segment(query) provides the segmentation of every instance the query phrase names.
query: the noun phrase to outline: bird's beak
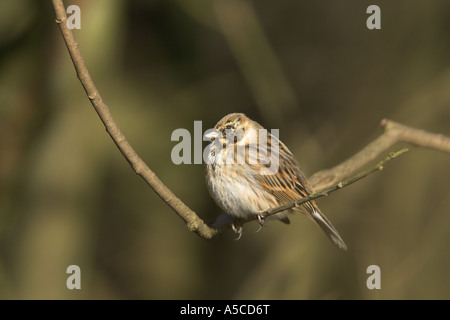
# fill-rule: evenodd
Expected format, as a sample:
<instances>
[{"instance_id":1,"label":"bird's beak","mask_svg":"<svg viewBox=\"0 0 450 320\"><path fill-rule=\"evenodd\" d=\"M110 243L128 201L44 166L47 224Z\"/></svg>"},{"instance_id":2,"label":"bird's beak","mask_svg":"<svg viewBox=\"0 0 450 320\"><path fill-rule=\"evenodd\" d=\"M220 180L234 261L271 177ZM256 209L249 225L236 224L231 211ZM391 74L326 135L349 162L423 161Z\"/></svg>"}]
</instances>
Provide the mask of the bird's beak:
<instances>
[{"instance_id":1,"label":"bird's beak","mask_svg":"<svg viewBox=\"0 0 450 320\"><path fill-rule=\"evenodd\" d=\"M219 131L215 129L210 129L205 132L204 137L205 138L208 140L213 141L218 137L219 133Z\"/></svg>"}]
</instances>

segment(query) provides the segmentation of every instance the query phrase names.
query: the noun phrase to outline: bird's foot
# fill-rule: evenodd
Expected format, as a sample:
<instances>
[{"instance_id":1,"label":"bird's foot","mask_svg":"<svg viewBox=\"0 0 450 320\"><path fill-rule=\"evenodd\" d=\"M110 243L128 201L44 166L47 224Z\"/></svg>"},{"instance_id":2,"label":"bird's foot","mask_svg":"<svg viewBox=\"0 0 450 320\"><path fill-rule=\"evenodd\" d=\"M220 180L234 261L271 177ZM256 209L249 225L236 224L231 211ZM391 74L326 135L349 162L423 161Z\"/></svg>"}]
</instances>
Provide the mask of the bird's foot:
<instances>
[{"instance_id":1,"label":"bird's foot","mask_svg":"<svg viewBox=\"0 0 450 320\"><path fill-rule=\"evenodd\" d=\"M259 233L265 225L264 226L265 219L265 215L262 214L264 213L258 213L257 217L258 217L259 228L258 229L255 233Z\"/></svg>"},{"instance_id":2,"label":"bird's foot","mask_svg":"<svg viewBox=\"0 0 450 320\"><path fill-rule=\"evenodd\" d=\"M232 226L232 230L237 234L238 234L238 237L234 240L238 240L242 237L243 231L242 225L239 225L237 228L234 223L234 222L230 225Z\"/></svg>"}]
</instances>

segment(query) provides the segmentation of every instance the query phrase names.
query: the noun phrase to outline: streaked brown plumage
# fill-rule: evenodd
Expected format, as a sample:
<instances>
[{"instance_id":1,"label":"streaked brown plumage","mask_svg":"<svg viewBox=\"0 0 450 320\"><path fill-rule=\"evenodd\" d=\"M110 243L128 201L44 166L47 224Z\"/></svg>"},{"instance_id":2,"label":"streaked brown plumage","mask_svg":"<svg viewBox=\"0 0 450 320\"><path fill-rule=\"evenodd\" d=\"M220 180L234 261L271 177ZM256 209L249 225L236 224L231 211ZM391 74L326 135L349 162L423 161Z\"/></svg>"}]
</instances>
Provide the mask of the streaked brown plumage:
<instances>
[{"instance_id":1,"label":"streaked brown plumage","mask_svg":"<svg viewBox=\"0 0 450 320\"><path fill-rule=\"evenodd\" d=\"M252 217L257 217L262 225L264 218L261 213L268 209L293 202L312 193L312 188L300 169L294 157L287 147L276 137L272 135L259 124L240 113L232 113L222 118L216 125L213 132L205 135L213 141L207 148L206 179L208 188L217 205L234 218L246 219ZM309 201L296 208L316 222L331 240L340 248L346 249L346 245L332 224L323 214L318 207L315 201ZM274 216L286 223L290 223L285 211ZM233 229L241 235L242 228L236 229L233 224Z\"/></svg>"}]
</instances>

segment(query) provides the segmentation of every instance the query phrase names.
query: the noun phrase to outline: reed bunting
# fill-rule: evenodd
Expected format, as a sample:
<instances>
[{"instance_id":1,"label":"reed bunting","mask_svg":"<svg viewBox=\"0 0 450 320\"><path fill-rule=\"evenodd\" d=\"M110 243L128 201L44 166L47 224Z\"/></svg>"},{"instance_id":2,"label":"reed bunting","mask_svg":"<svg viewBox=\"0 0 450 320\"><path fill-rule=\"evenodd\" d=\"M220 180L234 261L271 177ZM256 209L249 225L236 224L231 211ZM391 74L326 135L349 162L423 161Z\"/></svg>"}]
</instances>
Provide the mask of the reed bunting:
<instances>
[{"instance_id":1,"label":"reed bunting","mask_svg":"<svg viewBox=\"0 0 450 320\"><path fill-rule=\"evenodd\" d=\"M232 225L234 231L239 234L238 239L242 236L242 225L239 225L239 220L258 218L261 227L264 223L264 211L271 208L294 202L312 193L312 188L308 181L301 171L294 157L287 147L281 142L275 134L271 134L259 124L241 113L233 113L225 116L218 122L213 130L209 130L204 136L212 141L205 150L206 178L208 189L216 204L234 219ZM331 223L320 210L315 201L310 201L292 209L299 210L318 224L335 245L342 249L346 250L346 245ZM286 211L272 215L285 223L290 224Z\"/></svg>"}]
</instances>

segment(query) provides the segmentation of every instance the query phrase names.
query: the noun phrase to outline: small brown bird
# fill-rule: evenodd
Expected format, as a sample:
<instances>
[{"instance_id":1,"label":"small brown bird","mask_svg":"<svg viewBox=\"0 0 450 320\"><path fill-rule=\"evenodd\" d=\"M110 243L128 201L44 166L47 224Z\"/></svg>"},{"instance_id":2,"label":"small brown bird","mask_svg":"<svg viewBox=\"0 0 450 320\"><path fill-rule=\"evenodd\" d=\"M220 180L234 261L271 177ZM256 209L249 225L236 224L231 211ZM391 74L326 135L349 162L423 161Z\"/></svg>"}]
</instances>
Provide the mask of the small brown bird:
<instances>
[{"instance_id":1,"label":"small brown bird","mask_svg":"<svg viewBox=\"0 0 450 320\"><path fill-rule=\"evenodd\" d=\"M287 147L274 135L270 133L259 124L241 113L233 113L225 116L217 123L213 131L204 135L212 141L206 148L206 179L209 192L219 207L234 218L246 219L256 217L263 226L265 217L262 213L270 208L276 207L294 202L312 193L312 188L308 181L301 171L294 157ZM346 245L332 224L319 209L315 201L308 201L293 210L299 210L318 224L335 245L342 249L346 250ZM290 222L285 211L274 215L286 224ZM233 222L233 230L241 236L242 232L242 226L236 227Z\"/></svg>"}]
</instances>

